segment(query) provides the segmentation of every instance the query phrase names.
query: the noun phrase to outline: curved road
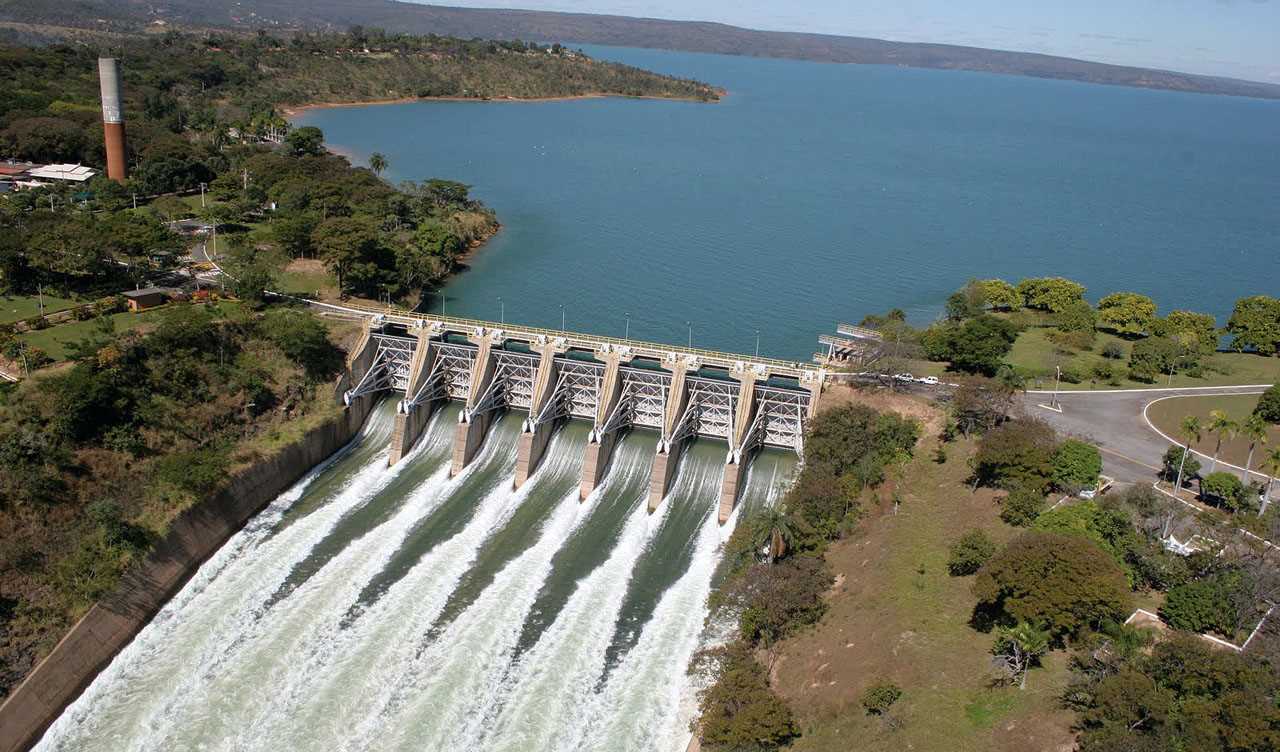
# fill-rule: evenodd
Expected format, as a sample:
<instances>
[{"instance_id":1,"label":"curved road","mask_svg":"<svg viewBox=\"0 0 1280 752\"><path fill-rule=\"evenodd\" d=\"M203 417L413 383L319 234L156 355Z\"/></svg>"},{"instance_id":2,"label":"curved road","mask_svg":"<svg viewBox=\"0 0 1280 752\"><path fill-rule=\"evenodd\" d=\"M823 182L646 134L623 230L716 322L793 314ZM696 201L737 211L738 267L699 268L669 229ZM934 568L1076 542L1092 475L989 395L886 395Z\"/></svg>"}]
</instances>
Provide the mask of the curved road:
<instances>
[{"instance_id":1,"label":"curved road","mask_svg":"<svg viewBox=\"0 0 1280 752\"><path fill-rule=\"evenodd\" d=\"M1270 385L1252 386L1094 391L1059 391L1058 401L1063 411L1059 413L1039 406L1049 403L1053 396L1049 391L1026 392L1021 399L1028 414L1043 418L1061 433L1087 440L1099 446L1104 458L1104 471L1115 479L1123 481L1151 481L1159 470L1162 456L1171 444L1149 425L1143 413L1147 405L1161 398L1181 396L1204 396L1238 394L1259 394Z\"/></svg>"}]
</instances>

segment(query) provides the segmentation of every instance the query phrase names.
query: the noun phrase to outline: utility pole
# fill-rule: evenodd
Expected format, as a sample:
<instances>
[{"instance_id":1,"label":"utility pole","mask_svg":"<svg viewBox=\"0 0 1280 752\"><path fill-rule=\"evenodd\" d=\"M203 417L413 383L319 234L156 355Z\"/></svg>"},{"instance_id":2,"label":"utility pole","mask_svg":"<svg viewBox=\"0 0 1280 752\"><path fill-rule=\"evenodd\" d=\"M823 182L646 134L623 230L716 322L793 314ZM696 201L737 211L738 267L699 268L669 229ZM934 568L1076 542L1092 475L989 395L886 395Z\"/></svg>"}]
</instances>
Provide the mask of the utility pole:
<instances>
[{"instance_id":1,"label":"utility pole","mask_svg":"<svg viewBox=\"0 0 1280 752\"><path fill-rule=\"evenodd\" d=\"M755 347L755 357L759 358L760 344L760 329L755 329L756 342Z\"/></svg>"},{"instance_id":2,"label":"utility pole","mask_svg":"<svg viewBox=\"0 0 1280 752\"><path fill-rule=\"evenodd\" d=\"M625 321L625 330L624 339L629 343L630 313L624 313Z\"/></svg>"},{"instance_id":3,"label":"utility pole","mask_svg":"<svg viewBox=\"0 0 1280 752\"><path fill-rule=\"evenodd\" d=\"M1052 405L1059 410L1062 410L1058 399L1059 395L1059 390L1061 371L1060 365L1056 365L1055 382L1054 392Z\"/></svg>"},{"instance_id":4,"label":"utility pole","mask_svg":"<svg viewBox=\"0 0 1280 752\"><path fill-rule=\"evenodd\" d=\"M688 329L688 339L687 348L691 350L692 348L692 325L691 321L686 321L686 325Z\"/></svg>"},{"instance_id":5,"label":"utility pole","mask_svg":"<svg viewBox=\"0 0 1280 752\"><path fill-rule=\"evenodd\" d=\"M500 323L505 324L505 306L503 298L500 295L497 300L498 300L500 307Z\"/></svg>"},{"instance_id":6,"label":"utility pole","mask_svg":"<svg viewBox=\"0 0 1280 752\"><path fill-rule=\"evenodd\" d=\"M205 200L205 193L206 183L202 182L199 184L201 193L201 207L205 208L206 205Z\"/></svg>"},{"instance_id":7,"label":"utility pole","mask_svg":"<svg viewBox=\"0 0 1280 752\"><path fill-rule=\"evenodd\" d=\"M560 304L559 306L561 314L561 330L562 334L564 333L566 328L565 309L563 304Z\"/></svg>"}]
</instances>

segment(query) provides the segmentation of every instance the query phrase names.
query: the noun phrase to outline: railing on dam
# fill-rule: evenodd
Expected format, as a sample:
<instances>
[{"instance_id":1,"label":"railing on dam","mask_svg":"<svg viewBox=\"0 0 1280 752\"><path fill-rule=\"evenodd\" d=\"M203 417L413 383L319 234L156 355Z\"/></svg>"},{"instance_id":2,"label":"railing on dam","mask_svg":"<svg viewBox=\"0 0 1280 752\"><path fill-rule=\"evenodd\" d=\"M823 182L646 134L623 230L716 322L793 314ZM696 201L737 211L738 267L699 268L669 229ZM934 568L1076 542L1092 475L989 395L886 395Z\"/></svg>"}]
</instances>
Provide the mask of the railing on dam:
<instances>
[{"instance_id":1,"label":"railing on dam","mask_svg":"<svg viewBox=\"0 0 1280 752\"><path fill-rule=\"evenodd\" d=\"M389 460L400 460L419 438L434 407L445 400L463 403L454 442L452 470L456 474L474 458L496 413L514 409L527 413L518 448L515 486L523 484L536 469L557 423L574 418L592 421L579 495L586 498L601 480L619 434L631 428L653 429L661 434L650 483L649 506L654 509L668 491L683 446L694 437L722 438L728 446L719 517L725 521L736 502L737 489L753 453L761 447L782 447L801 453L806 427L814 412L825 372L814 365L714 351L451 317L427 316L383 308L321 303L317 306L369 322L350 360L352 388L345 395L348 405L382 391L402 392Z\"/></svg>"}]
</instances>

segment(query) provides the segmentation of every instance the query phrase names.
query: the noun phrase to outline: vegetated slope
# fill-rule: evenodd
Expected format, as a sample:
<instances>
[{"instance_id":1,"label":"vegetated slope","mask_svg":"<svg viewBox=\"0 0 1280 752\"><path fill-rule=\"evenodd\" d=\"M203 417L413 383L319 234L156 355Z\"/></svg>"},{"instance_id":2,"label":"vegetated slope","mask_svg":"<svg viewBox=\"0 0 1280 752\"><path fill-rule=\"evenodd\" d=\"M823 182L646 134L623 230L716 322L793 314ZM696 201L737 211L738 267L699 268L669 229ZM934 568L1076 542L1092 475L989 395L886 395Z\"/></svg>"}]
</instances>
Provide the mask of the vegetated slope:
<instances>
[{"instance_id":1,"label":"vegetated slope","mask_svg":"<svg viewBox=\"0 0 1280 752\"><path fill-rule=\"evenodd\" d=\"M537 11L451 8L381 0L123 0L0 0L0 20L30 23L114 28L142 22L206 26L234 26L254 28L329 28L360 24L410 32L472 37L590 43L847 63L900 65L912 67L969 70L1149 88L1270 98L1280 98L1279 85L1100 63L1048 55L950 45L896 42L869 38L787 32L757 31L723 24Z\"/></svg>"}]
</instances>

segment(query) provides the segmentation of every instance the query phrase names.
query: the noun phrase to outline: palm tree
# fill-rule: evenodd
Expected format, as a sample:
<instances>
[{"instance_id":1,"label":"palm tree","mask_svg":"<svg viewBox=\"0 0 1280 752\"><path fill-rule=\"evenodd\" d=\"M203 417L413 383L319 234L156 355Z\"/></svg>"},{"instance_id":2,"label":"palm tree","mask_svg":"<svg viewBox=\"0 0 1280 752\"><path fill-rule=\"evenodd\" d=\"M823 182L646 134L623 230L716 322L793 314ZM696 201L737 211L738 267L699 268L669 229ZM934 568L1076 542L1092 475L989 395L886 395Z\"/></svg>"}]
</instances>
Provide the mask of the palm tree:
<instances>
[{"instance_id":1,"label":"palm tree","mask_svg":"<svg viewBox=\"0 0 1280 752\"><path fill-rule=\"evenodd\" d=\"M993 652L1012 677L1019 679L1019 689L1025 689L1027 673L1032 664L1042 655L1047 652L1050 644L1050 633L1026 622L1020 622L1015 626L1002 629L998 634Z\"/></svg>"},{"instance_id":2,"label":"palm tree","mask_svg":"<svg viewBox=\"0 0 1280 752\"><path fill-rule=\"evenodd\" d=\"M388 168L389 164L387 158L379 152L375 152L370 155L369 162L369 168L379 176Z\"/></svg>"},{"instance_id":3,"label":"palm tree","mask_svg":"<svg viewBox=\"0 0 1280 752\"><path fill-rule=\"evenodd\" d=\"M794 541L794 534L789 514L786 505L776 507L770 507L761 512L756 530L756 550L766 550L767 561L771 564L778 559L782 558Z\"/></svg>"},{"instance_id":4,"label":"palm tree","mask_svg":"<svg viewBox=\"0 0 1280 752\"><path fill-rule=\"evenodd\" d=\"M1260 515L1265 514L1270 499L1270 495L1277 476L1280 475L1280 447L1269 450L1264 458L1261 466L1264 472L1269 476L1259 513Z\"/></svg>"},{"instance_id":5,"label":"palm tree","mask_svg":"<svg viewBox=\"0 0 1280 752\"><path fill-rule=\"evenodd\" d=\"M1215 473L1222 442L1228 440L1235 437L1239 429L1239 424L1231 419L1224 410L1212 410L1210 414L1210 421L1208 430L1216 436L1217 440L1209 474Z\"/></svg>"},{"instance_id":6,"label":"palm tree","mask_svg":"<svg viewBox=\"0 0 1280 752\"><path fill-rule=\"evenodd\" d=\"M1180 462L1176 485L1174 491L1175 495L1182 489L1183 471L1188 457L1191 453L1191 446L1194 440L1197 444L1202 438L1202 427L1198 416L1186 416L1180 427L1180 432L1185 441L1184 451Z\"/></svg>"},{"instance_id":7,"label":"palm tree","mask_svg":"<svg viewBox=\"0 0 1280 752\"><path fill-rule=\"evenodd\" d=\"M1252 465L1255 449L1260 444L1265 445L1268 441L1267 424L1260 415L1253 413L1240 425L1239 433L1250 441L1249 450L1242 478L1245 485L1249 485L1249 476Z\"/></svg>"}]
</instances>

